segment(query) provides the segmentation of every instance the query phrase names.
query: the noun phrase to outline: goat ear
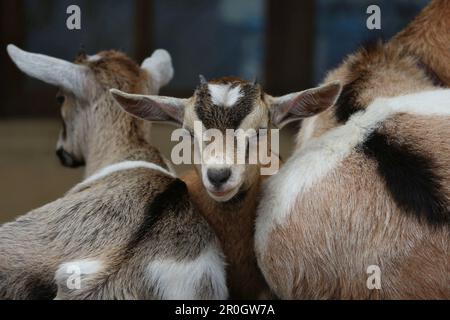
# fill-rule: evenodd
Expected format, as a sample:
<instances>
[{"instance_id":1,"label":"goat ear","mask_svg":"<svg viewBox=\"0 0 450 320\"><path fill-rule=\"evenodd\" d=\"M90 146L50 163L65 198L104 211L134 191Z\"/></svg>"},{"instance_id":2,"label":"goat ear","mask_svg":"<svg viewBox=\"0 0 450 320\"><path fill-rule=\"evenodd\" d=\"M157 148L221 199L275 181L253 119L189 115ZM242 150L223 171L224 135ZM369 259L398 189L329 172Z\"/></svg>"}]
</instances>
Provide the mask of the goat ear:
<instances>
[{"instance_id":1,"label":"goat ear","mask_svg":"<svg viewBox=\"0 0 450 320\"><path fill-rule=\"evenodd\" d=\"M271 118L273 124L280 128L291 122L300 120L321 113L335 104L341 92L342 87L339 81L335 81L325 85L299 92L293 93L279 97L269 97Z\"/></svg>"},{"instance_id":2,"label":"goat ear","mask_svg":"<svg viewBox=\"0 0 450 320\"><path fill-rule=\"evenodd\" d=\"M141 66L150 76L152 80L153 86L157 92L162 87L168 84L173 77L174 71L170 54L166 50L162 49L158 49L153 52L152 56L144 60Z\"/></svg>"},{"instance_id":3,"label":"goat ear","mask_svg":"<svg viewBox=\"0 0 450 320\"><path fill-rule=\"evenodd\" d=\"M45 55L27 52L11 44L7 45L7 52L13 61L21 71L32 77L53 85L63 88L63 89L71 92L79 98L85 98L92 88L95 83L95 81L88 68L84 66L59 59Z\"/></svg>"},{"instance_id":4,"label":"goat ear","mask_svg":"<svg viewBox=\"0 0 450 320\"><path fill-rule=\"evenodd\" d=\"M150 121L168 121L179 125L183 123L184 113L184 109L187 103L187 99L182 99L170 97L146 95L129 94L116 89L111 89L110 92L115 99L125 111L136 117Z\"/></svg>"}]
</instances>

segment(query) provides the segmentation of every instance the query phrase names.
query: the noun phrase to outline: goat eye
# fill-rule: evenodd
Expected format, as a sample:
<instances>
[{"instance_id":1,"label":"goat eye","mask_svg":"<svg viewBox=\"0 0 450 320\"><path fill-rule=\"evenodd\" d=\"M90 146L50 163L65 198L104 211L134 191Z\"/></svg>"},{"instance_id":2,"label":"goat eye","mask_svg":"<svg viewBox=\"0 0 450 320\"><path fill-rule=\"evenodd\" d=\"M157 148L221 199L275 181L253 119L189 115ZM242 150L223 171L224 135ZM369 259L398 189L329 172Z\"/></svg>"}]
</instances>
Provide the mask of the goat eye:
<instances>
[{"instance_id":1,"label":"goat eye","mask_svg":"<svg viewBox=\"0 0 450 320\"><path fill-rule=\"evenodd\" d=\"M65 101L65 97L62 95L58 95L56 98L57 103L61 106Z\"/></svg>"}]
</instances>

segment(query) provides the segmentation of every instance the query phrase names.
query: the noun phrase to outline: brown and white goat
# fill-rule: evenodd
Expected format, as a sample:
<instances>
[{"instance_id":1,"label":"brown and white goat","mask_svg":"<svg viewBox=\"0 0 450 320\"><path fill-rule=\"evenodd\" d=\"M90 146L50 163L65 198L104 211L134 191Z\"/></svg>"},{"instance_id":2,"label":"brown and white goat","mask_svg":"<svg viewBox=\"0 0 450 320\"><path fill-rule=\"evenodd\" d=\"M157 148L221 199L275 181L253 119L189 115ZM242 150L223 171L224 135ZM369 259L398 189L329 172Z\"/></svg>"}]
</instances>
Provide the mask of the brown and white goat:
<instances>
[{"instance_id":1,"label":"brown and white goat","mask_svg":"<svg viewBox=\"0 0 450 320\"><path fill-rule=\"evenodd\" d=\"M450 298L450 91L434 85L434 80L416 57L409 54L396 45L380 44L369 49L363 49L351 56L326 78L326 82L338 80L343 83L343 90L334 106L330 108L312 110L301 108L309 117L303 120L295 153L265 185L256 223L256 251L259 265L270 286L279 297L286 299L403 299ZM378 280L369 277L378 269ZM370 286L372 279L381 286Z\"/></svg>"},{"instance_id":2,"label":"brown and white goat","mask_svg":"<svg viewBox=\"0 0 450 320\"><path fill-rule=\"evenodd\" d=\"M192 172L184 177L191 195L205 217L212 226L219 238L226 257L228 286L231 298L242 299L268 298L272 296L257 266L254 250L254 227L256 210L260 197L261 173L262 165L270 165L269 171L275 168L278 156L273 153L269 163L253 163L249 161L245 163L226 162L239 154L246 153L249 159L256 149L250 149L248 143L245 149L229 148L211 155L203 153L202 163L196 166L197 172ZM270 128L269 109L283 101L265 94L258 84L250 83L234 77L226 77L207 82L204 78L190 99L180 99L167 97L131 95L115 91L115 96L127 111L141 118L153 121L170 121L182 126L193 136L195 152L199 153L198 146L202 146L202 138L194 129L196 121L200 122L202 128L219 130L225 135L228 129L248 131L254 130L255 134ZM340 89L339 85L333 84L324 88L306 91L302 97L308 103L321 101L325 104L335 102L327 100L329 90L333 92ZM270 144L271 133L269 129L266 139L257 139L258 149L265 143ZM282 117L276 120L280 123L291 121ZM254 141L253 136L248 139Z\"/></svg>"},{"instance_id":3,"label":"brown and white goat","mask_svg":"<svg viewBox=\"0 0 450 320\"><path fill-rule=\"evenodd\" d=\"M111 87L138 93L157 93L160 87L170 81L173 73L170 56L165 50L158 50L144 62L141 68L123 54L113 51L101 52L93 57L81 56L73 63L42 55L28 53L10 44L7 51L20 69L29 75L61 88L58 97L64 124L58 143L58 153L64 165L73 166L86 163L86 180L75 186L61 198L0 227L0 299L28 299L47 298L76 299L223 299L227 297L224 267L218 241L210 227L191 202L186 185L172 174L159 152L146 141L149 125L123 112L109 93Z\"/></svg>"}]
</instances>

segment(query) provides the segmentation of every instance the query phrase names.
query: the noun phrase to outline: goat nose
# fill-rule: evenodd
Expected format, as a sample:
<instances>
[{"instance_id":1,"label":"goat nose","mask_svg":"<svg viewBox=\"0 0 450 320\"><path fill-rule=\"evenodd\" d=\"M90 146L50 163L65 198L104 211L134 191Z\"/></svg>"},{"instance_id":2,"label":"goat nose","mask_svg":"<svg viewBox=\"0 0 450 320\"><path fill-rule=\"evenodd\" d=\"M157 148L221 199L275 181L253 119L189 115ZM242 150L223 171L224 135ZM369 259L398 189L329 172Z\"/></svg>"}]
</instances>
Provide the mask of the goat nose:
<instances>
[{"instance_id":1,"label":"goat nose","mask_svg":"<svg viewBox=\"0 0 450 320\"><path fill-rule=\"evenodd\" d=\"M215 187L219 187L227 181L231 175L231 169L227 168L222 168L220 169L208 169L207 171L207 175L209 180Z\"/></svg>"}]
</instances>

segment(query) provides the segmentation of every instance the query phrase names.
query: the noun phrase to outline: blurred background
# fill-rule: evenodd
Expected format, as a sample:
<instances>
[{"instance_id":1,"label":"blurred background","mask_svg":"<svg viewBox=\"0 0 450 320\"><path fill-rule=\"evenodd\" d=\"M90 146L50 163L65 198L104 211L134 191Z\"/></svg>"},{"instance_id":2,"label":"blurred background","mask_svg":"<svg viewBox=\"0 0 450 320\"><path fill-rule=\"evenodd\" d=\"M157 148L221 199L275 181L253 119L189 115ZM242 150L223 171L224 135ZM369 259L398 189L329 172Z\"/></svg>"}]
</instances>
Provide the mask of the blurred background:
<instances>
[{"instance_id":1,"label":"blurred background","mask_svg":"<svg viewBox=\"0 0 450 320\"><path fill-rule=\"evenodd\" d=\"M388 39L402 28L427 4L427 0L301 0L122 0L0 0L0 55L2 75L1 79L0 130L0 224L61 196L82 177L82 169L69 169L61 167L55 155L55 145L60 127L59 114L55 99L57 89L21 74L6 55L6 44L13 43L26 50L72 60L83 45L89 55L105 49L119 49L140 62L156 48L165 48L171 53L175 69L175 78L160 94L189 97L198 82L199 72L210 78L226 75L236 75L250 80L256 77L269 94L284 94L316 85L329 70L337 66L345 56L363 44L379 38ZM170 127L155 125L153 133L155 143L166 155L170 155ZM381 7L381 30L367 30L366 25L366 9L371 3ZM67 6L77 4L81 9L81 30L66 29ZM282 157L289 157L296 128L291 126L282 132L281 139Z\"/></svg>"}]
</instances>

